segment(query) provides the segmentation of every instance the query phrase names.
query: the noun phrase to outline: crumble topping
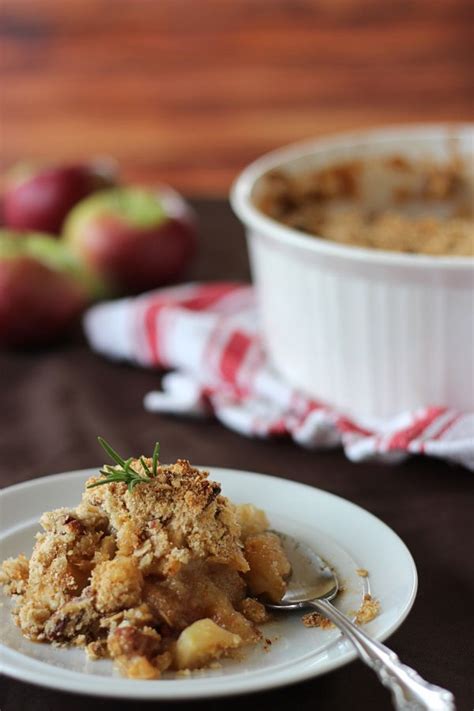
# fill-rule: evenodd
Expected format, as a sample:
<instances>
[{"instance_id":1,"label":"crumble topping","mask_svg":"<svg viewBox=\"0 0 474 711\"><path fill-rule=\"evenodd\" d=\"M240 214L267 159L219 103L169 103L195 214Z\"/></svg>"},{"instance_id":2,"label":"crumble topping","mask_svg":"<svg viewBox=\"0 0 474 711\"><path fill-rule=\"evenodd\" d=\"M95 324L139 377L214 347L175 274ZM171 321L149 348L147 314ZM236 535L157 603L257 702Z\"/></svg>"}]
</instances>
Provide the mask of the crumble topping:
<instances>
[{"instance_id":1,"label":"crumble topping","mask_svg":"<svg viewBox=\"0 0 474 711\"><path fill-rule=\"evenodd\" d=\"M349 616L355 617L355 623L359 625L365 624L373 620L380 613L380 603L369 594L365 594L361 605L358 611L349 613ZM336 627L330 620L320 613L315 611L306 614L302 617L302 621L305 626L310 628L315 627L319 627L325 629L330 629Z\"/></svg>"},{"instance_id":2,"label":"crumble topping","mask_svg":"<svg viewBox=\"0 0 474 711\"><path fill-rule=\"evenodd\" d=\"M249 504L235 506L221 494L220 485L182 459L169 466L142 457L106 467L88 481L81 501L76 508L62 508L43 514L40 521L42 527L29 560L22 554L1 564L0 581L6 592L17 600L12 617L26 638L59 646L81 646L90 659L111 658L125 677L156 680L168 669L184 676L205 667L217 668L220 656L236 655L243 646L263 641L263 649L267 651L273 640L264 638L258 626L272 619L257 595L277 602L284 595L291 569L278 536L268 530L269 522L264 512ZM367 594L357 616L358 624L371 620L378 612L378 603ZM303 617L305 627L333 627L331 622L315 611Z\"/></svg>"},{"instance_id":3,"label":"crumble topping","mask_svg":"<svg viewBox=\"0 0 474 711\"><path fill-rule=\"evenodd\" d=\"M221 494L220 485L208 479L208 475L181 459L169 466L142 457L102 470L102 476L91 477L77 508L62 508L43 514L30 561L23 554L2 564L0 578L6 592L16 598L13 619L27 638L60 646L82 646L90 659L112 658L124 675L134 678L157 679L166 669L182 672L215 664L219 656L233 654L242 646L256 643L263 637L258 627L270 618L263 604L253 597L260 594L275 595L277 590L284 593L289 566L277 537L267 531L268 521L264 513L251 505L235 506ZM130 466L133 478L141 478L136 485L126 486Z\"/></svg>"},{"instance_id":4,"label":"crumble topping","mask_svg":"<svg viewBox=\"0 0 474 711\"><path fill-rule=\"evenodd\" d=\"M369 594L365 594L363 600L362 604L356 614L356 624L360 625L365 624L373 620L379 614L380 610L380 605L379 601L375 599Z\"/></svg>"},{"instance_id":5,"label":"crumble topping","mask_svg":"<svg viewBox=\"0 0 474 711\"><path fill-rule=\"evenodd\" d=\"M308 613L302 617L302 621L305 626L309 628L319 627L325 629L330 629L336 626L327 618L318 612L314 612Z\"/></svg>"},{"instance_id":6,"label":"crumble topping","mask_svg":"<svg viewBox=\"0 0 474 711\"><path fill-rule=\"evenodd\" d=\"M212 561L228 565L237 570L244 572L249 570L239 541L240 527L233 510L227 499L220 495L220 485L207 479L207 473L194 468L186 460L178 460L175 464L158 468L157 475L145 486L138 486L130 493L123 482L113 483L101 487L86 489L82 503L78 508L78 514L82 511L81 507L96 507L105 513L116 536L119 555L136 557L140 569L147 574L173 574L193 559L205 557ZM134 460L131 465L142 474L146 472L139 460ZM94 483L98 478L92 478L87 484Z\"/></svg>"},{"instance_id":7,"label":"crumble topping","mask_svg":"<svg viewBox=\"0 0 474 711\"><path fill-rule=\"evenodd\" d=\"M260 210L270 217L290 227L320 238L351 246L433 255L474 256L474 179L467 165L456 155L444 163L426 159L410 160L402 156L390 156L383 159L352 160L320 169L298 173L281 170L272 170L261 178L255 201Z\"/></svg>"}]
</instances>

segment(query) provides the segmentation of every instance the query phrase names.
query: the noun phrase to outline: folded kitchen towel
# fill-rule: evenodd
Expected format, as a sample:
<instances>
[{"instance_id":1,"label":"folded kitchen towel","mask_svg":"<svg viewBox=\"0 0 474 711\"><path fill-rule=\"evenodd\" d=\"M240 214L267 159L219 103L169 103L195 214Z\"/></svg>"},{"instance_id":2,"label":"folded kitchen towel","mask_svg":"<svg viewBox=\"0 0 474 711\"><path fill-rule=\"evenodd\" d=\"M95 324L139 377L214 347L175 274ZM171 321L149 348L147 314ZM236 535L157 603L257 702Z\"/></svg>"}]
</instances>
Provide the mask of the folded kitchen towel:
<instances>
[{"instance_id":1,"label":"folded kitchen towel","mask_svg":"<svg viewBox=\"0 0 474 711\"><path fill-rule=\"evenodd\" d=\"M84 328L91 347L105 356L168 371L163 377L161 390L148 393L143 403L148 411L177 414L214 415L225 425L246 436L266 437L287 435L300 445L314 449L342 446L350 460L398 461L410 454L423 454L442 458L474 469L474 413L464 414L442 407L430 406L383 420L348 417L330 406L310 398L282 380L269 363L259 332L254 290L251 286L232 283L194 283L150 292L136 297L97 304L89 309L84 318Z\"/></svg>"}]
</instances>

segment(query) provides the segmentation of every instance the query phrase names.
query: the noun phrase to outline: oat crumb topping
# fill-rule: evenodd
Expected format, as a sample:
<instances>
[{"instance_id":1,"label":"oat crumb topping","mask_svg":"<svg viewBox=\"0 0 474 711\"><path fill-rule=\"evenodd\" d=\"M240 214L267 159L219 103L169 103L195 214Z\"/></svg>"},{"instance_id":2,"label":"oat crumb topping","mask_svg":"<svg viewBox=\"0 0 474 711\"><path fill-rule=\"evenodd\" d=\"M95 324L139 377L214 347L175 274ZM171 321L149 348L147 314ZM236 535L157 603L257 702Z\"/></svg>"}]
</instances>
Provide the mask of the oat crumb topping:
<instances>
[{"instance_id":1,"label":"oat crumb topping","mask_svg":"<svg viewBox=\"0 0 474 711\"><path fill-rule=\"evenodd\" d=\"M0 576L5 592L16 600L12 618L26 638L59 646L82 646L90 659L111 658L123 675L138 679L157 679L168 670L187 676L191 670L217 666L220 656L235 656L240 648L258 643L263 636L258 626L270 619L264 605L255 598L261 594L284 594L289 565L277 536L269 532L265 513L250 504L235 507L221 492L220 485L184 459L168 465L146 458L124 460L107 445L116 464L105 466L98 475L89 478L79 506L46 512L40 519L41 525L30 560L23 555L3 561Z\"/></svg>"},{"instance_id":2,"label":"oat crumb topping","mask_svg":"<svg viewBox=\"0 0 474 711\"><path fill-rule=\"evenodd\" d=\"M371 621L376 617L377 617L380 611L380 605L379 601L375 599L369 594L365 594L363 600L362 605L356 613L355 618L355 622L359 625L366 624Z\"/></svg>"},{"instance_id":3,"label":"oat crumb topping","mask_svg":"<svg viewBox=\"0 0 474 711\"><path fill-rule=\"evenodd\" d=\"M319 627L323 629L330 629L336 626L327 618L318 612L312 612L308 613L302 617L302 621L305 626L309 628Z\"/></svg>"}]
</instances>

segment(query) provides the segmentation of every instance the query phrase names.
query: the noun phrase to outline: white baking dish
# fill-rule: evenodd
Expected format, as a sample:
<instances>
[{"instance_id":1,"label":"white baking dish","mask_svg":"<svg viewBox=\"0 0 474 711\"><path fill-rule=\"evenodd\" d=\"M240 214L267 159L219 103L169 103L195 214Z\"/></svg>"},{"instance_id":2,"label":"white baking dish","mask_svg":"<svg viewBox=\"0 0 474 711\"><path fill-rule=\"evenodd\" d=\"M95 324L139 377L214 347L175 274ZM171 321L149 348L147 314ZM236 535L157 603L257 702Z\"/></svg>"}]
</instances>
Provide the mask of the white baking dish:
<instances>
[{"instance_id":1,"label":"white baking dish","mask_svg":"<svg viewBox=\"0 0 474 711\"><path fill-rule=\"evenodd\" d=\"M274 168L296 171L325 166L348 159L385 155L449 157L454 137L459 153L473 156L474 125L446 125L425 125L396 127L322 139L281 149L264 156L245 169L231 189L231 204L246 228L251 264L258 294L263 331L269 353L276 369L291 383L317 399L358 415L383 417L427 405L444 405L463 410L474 410L474 259L467 257L436 257L346 246L304 234L281 224L262 214L252 202L261 175Z\"/></svg>"}]
</instances>

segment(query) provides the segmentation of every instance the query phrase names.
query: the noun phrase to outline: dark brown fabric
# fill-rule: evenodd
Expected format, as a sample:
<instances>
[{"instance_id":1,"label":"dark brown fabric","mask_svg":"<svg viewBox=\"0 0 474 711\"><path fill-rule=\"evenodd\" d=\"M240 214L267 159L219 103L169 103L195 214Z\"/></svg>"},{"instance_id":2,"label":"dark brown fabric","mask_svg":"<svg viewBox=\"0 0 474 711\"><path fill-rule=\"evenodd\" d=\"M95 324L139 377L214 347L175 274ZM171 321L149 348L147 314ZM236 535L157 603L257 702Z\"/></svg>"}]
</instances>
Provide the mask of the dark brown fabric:
<instances>
[{"instance_id":1,"label":"dark brown fabric","mask_svg":"<svg viewBox=\"0 0 474 711\"><path fill-rule=\"evenodd\" d=\"M417 458L395 467L350 463L340 452L310 453L287 441L259 441L242 438L213 421L197 421L147 414L142 407L142 396L160 380L156 373L108 362L90 352L79 336L69 343L44 352L0 355L1 408L0 413L1 482L4 486L49 473L97 465L102 460L95 438L100 433L124 452L145 451L159 437L165 460L184 456L196 463L266 472L317 486L349 499L380 517L403 538L415 558L420 579L418 596L410 616L390 640L390 646L425 678L451 689L457 696L458 709L472 709L474 698L470 663L474 656L472 628L474 585L472 570L472 528L474 477L471 472L429 459ZM352 708L379 711L392 708L388 694L378 683L373 674L357 661L346 667L309 682L267 693L225 700L228 711L241 708L335 710ZM242 230L224 203L197 201L203 231L201 257L192 276L199 278L249 278ZM78 696L70 696L3 678L0 699L1 711L82 711L85 700ZM87 711L128 711L139 708L151 708L151 704L87 699ZM216 701L178 705L213 711L221 705ZM171 704L155 704L161 708Z\"/></svg>"}]
</instances>

